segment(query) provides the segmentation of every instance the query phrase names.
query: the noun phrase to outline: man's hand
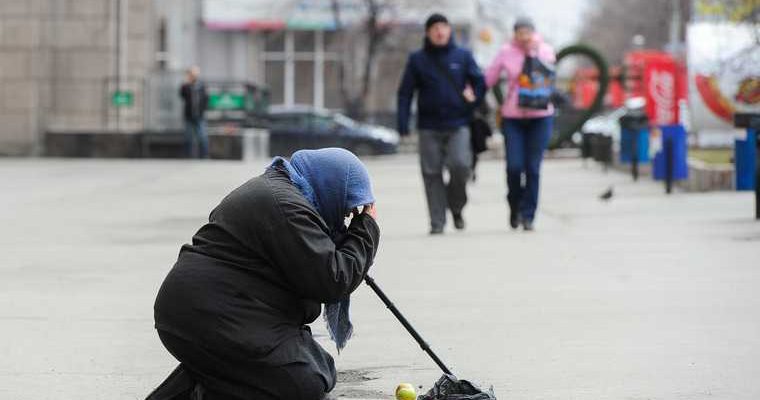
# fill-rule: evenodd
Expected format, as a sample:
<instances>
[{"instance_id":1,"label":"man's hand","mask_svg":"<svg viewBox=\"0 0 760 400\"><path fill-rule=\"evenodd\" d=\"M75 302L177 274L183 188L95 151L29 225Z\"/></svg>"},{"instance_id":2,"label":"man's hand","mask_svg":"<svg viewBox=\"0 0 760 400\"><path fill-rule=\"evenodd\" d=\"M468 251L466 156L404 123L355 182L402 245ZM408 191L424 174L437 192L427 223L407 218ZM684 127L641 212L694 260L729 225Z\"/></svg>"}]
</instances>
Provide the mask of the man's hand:
<instances>
[{"instance_id":1,"label":"man's hand","mask_svg":"<svg viewBox=\"0 0 760 400\"><path fill-rule=\"evenodd\" d=\"M463 91L462 95L468 103L472 103L476 101L476 96L472 87L468 84Z\"/></svg>"}]
</instances>

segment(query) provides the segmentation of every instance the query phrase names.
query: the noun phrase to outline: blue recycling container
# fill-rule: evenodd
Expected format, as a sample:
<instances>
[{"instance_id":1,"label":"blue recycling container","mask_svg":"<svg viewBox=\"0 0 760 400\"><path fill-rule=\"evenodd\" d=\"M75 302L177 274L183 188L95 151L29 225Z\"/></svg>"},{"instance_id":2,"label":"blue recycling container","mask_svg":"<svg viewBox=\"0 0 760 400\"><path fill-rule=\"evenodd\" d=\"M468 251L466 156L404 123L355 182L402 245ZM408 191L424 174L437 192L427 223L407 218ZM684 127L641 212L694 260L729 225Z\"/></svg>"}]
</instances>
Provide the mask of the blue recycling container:
<instances>
[{"instance_id":1,"label":"blue recycling container","mask_svg":"<svg viewBox=\"0 0 760 400\"><path fill-rule=\"evenodd\" d=\"M655 180L664 180L666 172L665 144L667 140L671 140L673 144L673 180L683 180L688 178L688 170L687 157L688 153L687 140L687 135L683 126L679 124L673 125L663 125L659 127L662 134L661 138L662 142L661 150L656 153L653 162L653 176Z\"/></svg>"},{"instance_id":2,"label":"blue recycling container","mask_svg":"<svg viewBox=\"0 0 760 400\"><path fill-rule=\"evenodd\" d=\"M634 136L638 139L637 147L637 158L639 163L647 163L650 161L649 154L649 127L641 127L637 129L629 129L625 127L621 129L620 156L620 161L623 163L630 163L632 160L632 149Z\"/></svg>"},{"instance_id":3,"label":"blue recycling container","mask_svg":"<svg viewBox=\"0 0 760 400\"><path fill-rule=\"evenodd\" d=\"M754 190L756 184L755 179L756 157L757 147L756 149L757 134L756 130L752 128L747 128L747 138L744 140L736 140L734 150L736 190L741 191L745 191Z\"/></svg>"}]
</instances>

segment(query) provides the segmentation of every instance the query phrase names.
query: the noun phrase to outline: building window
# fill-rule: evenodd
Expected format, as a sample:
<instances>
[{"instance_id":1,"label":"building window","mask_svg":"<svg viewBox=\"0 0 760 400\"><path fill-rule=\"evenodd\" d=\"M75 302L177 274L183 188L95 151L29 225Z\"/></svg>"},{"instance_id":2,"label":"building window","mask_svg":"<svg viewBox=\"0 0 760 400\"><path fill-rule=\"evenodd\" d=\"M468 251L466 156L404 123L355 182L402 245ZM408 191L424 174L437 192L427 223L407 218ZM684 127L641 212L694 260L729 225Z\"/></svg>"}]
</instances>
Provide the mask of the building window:
<instances>
[{"instance_id":1,"label":"building window","mask_svg":"<svg viewBox=\"0 0 760 400\"><path fill-rule=\"evenodd\" d=\"M314 95L315 91L314 62L313 60L299 60L295 62L295 81L294 85L295 93L295 103L298 104L315 105L315 100Z\"/></svg>"},{"instance_id":2,"label":"building window","mask_svg":"<svg viewBox=\"0 0 760 400\"><path fill-rule=\"evenodd\" d=\"M324 76L324 107L331 109L337 109L342 107L342 98L340 88L340 80L339 65L340 61L332 60L325 61Z\"/></svg>"},{"instance_id":3,"label":"building window","mask_svg":"<svg viewBox=\"0 0 760 400\"><path fill-rule=\"evenodd\" d=\"M283 31L267 32L264 37L265 46L264 47L267 52L285 52L285 32Z\"/></svg>"},{"instance_id":4,"label":"building window","mask_svg":"<svg viewBox=\"0 0 760 400\"><path fill-rule=\"evenodd\" d=\"M266 85L270 90L270 104L283 104L285 101L285 62L281 60L275 60L271 61L266 61L265 66Z\"/></svg>"},{"instance_id":5,"label":"building window","mask_svg":"<svg viewBox=\"0 0 760 400\"><path fill-rule=\"evenodd\" d=\"M294 44L294 50L297 52L302 52L313 53L315 50L315 31L292 31L293 38Z\"/></svg>"},{"instance_id":6,"label":"building window","mask_svg":"<svg viewBox=\"0 0 760 400\"><path fill-rule=\"evenodd\" d=\"M167 21L165 17L161 17L158 22L157 34L156 38L157 38L156 48L157 50L155 55L157 64L159 70L166 70L168 65L169 58L169 54L167 44Z\"/></svg>"},{"instance_id":7,"label":"building window","mask_svg":"<svg viewBox=\"0 0 760 400\"><path fill-rule=\"evenodd\" d=\"M323 35L324 48L327 53L339 53L343 50L342 41L342 36L339 32L331 31L326 31Z\"/></svg>"},{"instance_id":8,"label":"building window","mask_svg":"<svg viewBox=\"0 0 760 400\"><path fill-rule=\"evenodd\" d=\"M282 31L266 33L260 36L265 50L261 59L264 65L264 81L271 91L271 104L288 106L299 105L309 105L319 108L336 108L340 106L337 76L337 64L341 58L336 44L339 39L336 33L329 32L300 30L298 31Z\"/></svg>"}]
</instances>

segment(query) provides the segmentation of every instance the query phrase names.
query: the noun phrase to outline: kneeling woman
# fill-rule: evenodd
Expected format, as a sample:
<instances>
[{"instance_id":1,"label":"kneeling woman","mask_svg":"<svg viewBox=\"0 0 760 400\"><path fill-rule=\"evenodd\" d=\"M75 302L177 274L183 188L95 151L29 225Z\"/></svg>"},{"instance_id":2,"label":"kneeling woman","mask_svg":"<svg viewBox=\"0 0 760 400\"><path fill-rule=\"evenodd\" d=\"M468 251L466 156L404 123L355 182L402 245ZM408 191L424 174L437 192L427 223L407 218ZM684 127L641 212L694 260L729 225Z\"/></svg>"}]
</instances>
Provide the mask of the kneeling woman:
<instances>
[{"instance_id":1,"label":"kneeling woman","mask_svg":"<svg viewBox=\"0 0 760 400\"><path fill-rule=\"evenodd\" d=\"M179 381L192 382L193 396L211 399L320 399L335 386L336 373L332 357L315 342L307 325L319 318L321 303L346 305L346 299L361 283L373 261L379 242L379 229L375 221L374 199L367 170L355 155L341 148L297 151L289 161L278 157L262 175L252 179L228 194L211 213L208 222L194 236L191 244L183 246L176 263L162 285L155 303L155 323L161 342L182 365L148 399L175 398ZM346 331L345 319L331 328ZM352 216L349 227L344 223L347 216Z\"/></svg>"}]
</instances>

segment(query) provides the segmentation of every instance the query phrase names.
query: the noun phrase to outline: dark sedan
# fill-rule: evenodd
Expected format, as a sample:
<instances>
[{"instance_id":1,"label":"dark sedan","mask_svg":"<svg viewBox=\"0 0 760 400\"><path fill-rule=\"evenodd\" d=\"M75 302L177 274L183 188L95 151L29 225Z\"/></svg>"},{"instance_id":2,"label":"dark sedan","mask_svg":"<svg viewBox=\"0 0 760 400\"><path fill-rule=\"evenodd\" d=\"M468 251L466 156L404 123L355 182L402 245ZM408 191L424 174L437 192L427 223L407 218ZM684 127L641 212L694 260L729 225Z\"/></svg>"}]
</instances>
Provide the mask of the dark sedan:
<instances>
[{"instance_id":1,"label":"dark sedan","mask_svg":"<svg viewBox=\"0 0 760 400\"><path fill-rule=\"evenodd\" d=\"M272 107L268 115L270 134L270 151L273 156L288 156L300 149L314 149L328 147L339 147L347 149L358 155L373 155L392 154L397 152L399 136L396 131L380 126L359 123L339 113L309 108L282 108Z\"/></svg>"}]
</instances>

